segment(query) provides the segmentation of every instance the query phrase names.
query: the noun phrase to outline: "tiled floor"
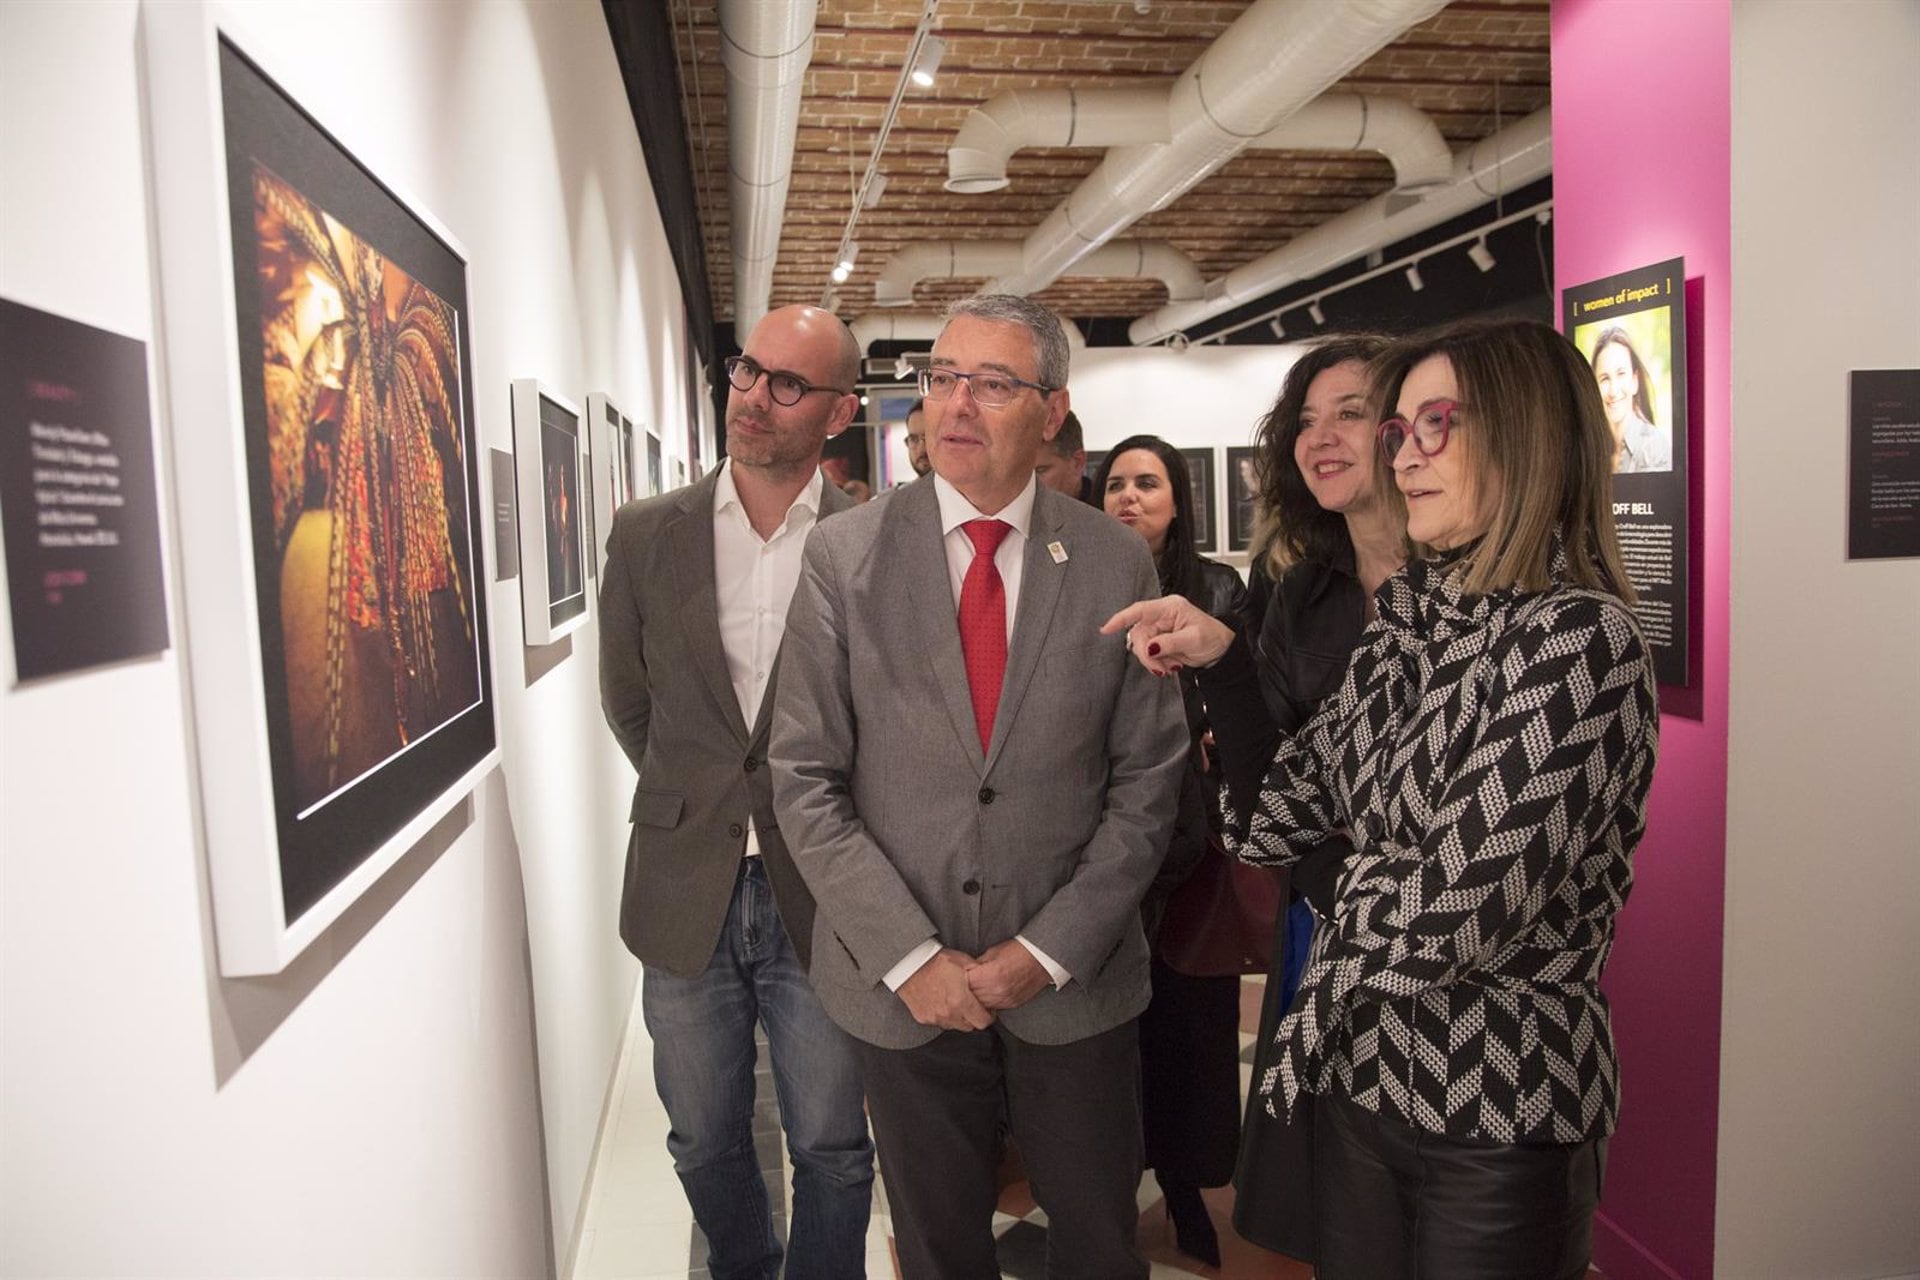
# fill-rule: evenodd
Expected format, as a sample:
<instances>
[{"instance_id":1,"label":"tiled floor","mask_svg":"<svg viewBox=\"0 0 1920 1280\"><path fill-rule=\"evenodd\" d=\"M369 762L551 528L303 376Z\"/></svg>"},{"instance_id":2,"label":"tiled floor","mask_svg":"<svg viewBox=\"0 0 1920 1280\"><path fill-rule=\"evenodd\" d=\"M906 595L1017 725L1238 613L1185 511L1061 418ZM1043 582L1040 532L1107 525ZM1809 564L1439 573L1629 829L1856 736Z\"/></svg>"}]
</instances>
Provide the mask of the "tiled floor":
<instances>
[{"instance_id":1,"label":"tiled floor","mask_svg":"<svg viewBox=\"0 0 1920 1280\"><path fill-rule=\"evenodd\" d=\"M694 1225L665 1147L667 1119L651 1083L651 1048L637 1004L638 991L629 1036L591 1183L570 1280L707 1280L704 1242ZM1311 1280L1311 1267L1246 1243L1231 1229L1232 1188L1205 1192L1220 1238L1224 1264L1217 1271L1177 1254L1156 1185L1148 1174L1140 1187L1140 1242L1149 1259L1154 1280L1199 1276L1227 1280ZM1023 1182L1005 1190L995 1220L1003 1274L1013 1280L1044 1280L1044 1216L1035 1208ZM784 1237L784 1205L789 1176L763 1050L756 1141ZM876 1181L874 1212L868 1238L867 1275L873 1280L896 1280L898 1272L890 1247L891 1226L883 1187ZM1250 1074L1245 1051L1258 1023L1261 980L1249 978L1242 991L1243 1092Z\"/></svg>"}]
</instances>

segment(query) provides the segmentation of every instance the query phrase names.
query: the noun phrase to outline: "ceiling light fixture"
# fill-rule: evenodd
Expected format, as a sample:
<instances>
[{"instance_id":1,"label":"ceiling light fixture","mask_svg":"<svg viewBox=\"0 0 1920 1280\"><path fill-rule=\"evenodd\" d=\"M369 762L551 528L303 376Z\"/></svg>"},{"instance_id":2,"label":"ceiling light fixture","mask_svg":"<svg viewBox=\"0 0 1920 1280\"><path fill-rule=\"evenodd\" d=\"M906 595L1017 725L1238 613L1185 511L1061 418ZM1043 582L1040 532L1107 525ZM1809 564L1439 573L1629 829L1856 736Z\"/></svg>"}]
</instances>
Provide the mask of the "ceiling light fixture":
<instances>
[{"instance_id":1,"label":"ceiling light fixture","mask_svg":"<svg viewBox=\"0 0 1920 1280\"><path fill-rule=\"evenodd\" d=\"M946 47L944 40L937 36L929 34L922 43L919 55L915 60L910 76L913 83L920 88L932 87Z\"/></svg>"},{"instance_id":2,"label":"ceiling light fixture","mask_svg":"<svg viewBox=\"0 0 1920 1280\"><path fill-rule=\"evenodd\" d=\"M1281 317L1275 316L1269 321L1269 328L1276 341L1286 341L1286 331Z\"/></svg>"},{"instance_id":3,"label":"ceiling light fixture","mask_svg":"<svg viewBox=\"0 0 1920 1280\"><path fill-rule=\"evenodd\" d=\"M893 369L895 378L902 381L909 380L915 372L913 364L906 354L903 353L897 356Z\"/></svg>"},{"instance_id":4,"label":"ceiling light fixture","mask_svg":"<svg viewBox=\"0 0 1920 1280\"><path fill-rule=\"evenodd\" d=\"M1324 326L1326 322L1326 317L1317 297L1309 305L1308 309L1309 315L1316 326Z\"/></svg>"},{"instance_id":5,"label":"ceiling light fixture","mask_svg":"<svg viewBox=\"0 0 1920 1280\"><path fill-rule=\"evenodd\" d=\"M887 183L887 175L883 172L876 172L861 201L861 209L871 210L879 205Z\"/></svg>"},{"instance_id":6,"label":"ceiling light fixture","mask_svg":"<svg viewBox=\"0 0 1920 1280\"><path fill-rule=\"evenodd\" d=\"M1483 235L1468 249L1468 256L1476 268L1483 273L1491 271L1496 264L1496 259L1488 247Z\"/></svg>"},{"instance_id":7,"label":"ceiling light fixture","mask_svg":"<svg viewBox=\"0 0 1920 1280\"><path fill-rule=\"evenodd\" d=\"M845 283L851 276L859 251L858 241L848 241L831 273L831 278L836 284Z\"/></svg>"},{"instance_id":8,"label":"ceiling light fixture","mask_svg":"<svg viewBox=\"0 0 1920 1280\"><path fill-rule=\"evenodd\" d=\"M1408 266L1405 273L1405 278L1411 291L1418 292L1424 289L1424 281L1417 261Z\"/></svg>"}]
</instances>

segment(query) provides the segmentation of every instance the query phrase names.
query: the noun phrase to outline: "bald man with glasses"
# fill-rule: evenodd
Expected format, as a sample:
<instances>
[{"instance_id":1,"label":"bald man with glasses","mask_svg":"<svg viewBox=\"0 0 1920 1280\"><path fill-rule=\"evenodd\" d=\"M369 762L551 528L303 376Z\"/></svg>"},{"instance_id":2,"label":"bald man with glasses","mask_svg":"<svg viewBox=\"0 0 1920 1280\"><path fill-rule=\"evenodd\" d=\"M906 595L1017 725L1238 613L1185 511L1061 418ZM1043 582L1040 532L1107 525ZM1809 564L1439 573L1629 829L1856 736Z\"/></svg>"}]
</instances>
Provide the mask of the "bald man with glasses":
<instances>
[{"instance_id":1,"label":"bald man with glasses","mask_svg":"<svg viewBox=\"0 0 1920 1280\"><path fill-rule=\"evenodd\" d=\"M863 1274L874 1167L851 1040L827 1016L805 977L815 907L774 817L767 757L776 663L806 539L819 520L853 505L820 471L821 447L853 419L859 353L845 326L827 311L798 305L770 312L753 328L742 355L727 360L726 460L697 485L625 506L615 516L601 592L601 693L607 721L638 774L620 915L621 937L643 964L642 1010L654 1047L655 1082L671 1123L667 1146L707 1245L714 1280L772 1280L782 1274L782 1252L754 1145L755 1024L764 1028L794 1171L784 1276L789 1280L838 1280Z\"/></svg>"}]
</instances>

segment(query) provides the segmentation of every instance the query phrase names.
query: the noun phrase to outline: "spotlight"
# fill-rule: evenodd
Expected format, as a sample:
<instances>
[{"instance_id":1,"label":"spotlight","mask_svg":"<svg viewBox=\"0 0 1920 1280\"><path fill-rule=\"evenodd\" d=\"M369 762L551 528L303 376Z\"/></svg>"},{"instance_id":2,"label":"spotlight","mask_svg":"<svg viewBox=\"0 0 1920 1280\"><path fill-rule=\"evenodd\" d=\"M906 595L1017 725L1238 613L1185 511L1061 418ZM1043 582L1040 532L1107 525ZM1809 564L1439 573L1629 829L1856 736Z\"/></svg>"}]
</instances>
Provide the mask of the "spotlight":
<instances>
[{"instance_id":1,"label":"spotlight","mask_svg":"<svg viewBox=\"0 0 1920 1280\"><path fill-rule=\"evenodd\" d=\"M1411 291L1418 292L1424 289L1424 282L1417 262L1408 266L1405 273L1407 284Z\"/></svg>"},{"instance_id":2,"label":"spotlight","mask_svg":"<svg viewBox=\"0 0 1920 1280\"><path fill-rule=\"evenodd\" d=\"M887 175L883 172L876 172L872 181L862 202L862 208L870 210L878 206L882 198L887 182Z\"/></svg>"},{"instance_id":3,"label":"spotlight","mask_svg":"<svg viewBox=\"0 0 1920 1280\"><path fill-rule=\"evenodd\" d=\"M937 71L945 52L946 44L940 37L929 34L924 41L910 74L911 81L918 87L929 88L934 84Z\"/></svg>"},{"instance_id":4,"label":"spotlight","mask_svg":"<svg viewBox=\"0 0 1920 1280\"><path fill-rule=\"evenodd\" d=\"M862 407L869 405L869 396L865 393L861 393L859 397L859 402Z\"/></svg>"},{"instance_id":5,"label":"spotlight","mask_svg":"<svg viewBox=\"0 0 1920 1280\"><path fill-rule=\"evenodd\" d=\"M898 356L893 367L893 372L896 379L903 381L910 379L914 373L914 365L904 353Z\"/></svg>"},{"instance_id":6,"label":"spotlight","mask_svg":"<svg viewBox=\"0 0 1920 1280\"><path fill-rule=\"evenodd\" d=\"M1310 303L1308 310L1310 318L1316 326L1324 326L1326 322L1326 317L1318 299Z\"/></svg>"},{"instance_id":7,"label":"spotlight","mask_svg":"<svg viewBox=\"0 0 1920 1280\"><path fill-rule=\"evenodd\" d=\"M1286 332L1281 317L1275 316L1269 322L1269 328L1276 341L1286 341Z\"/></svg>"},{"instance_id":8,"label":"spotlight","mask_svg":"<svg viewBox=\"0 0 1920 1280\"><path fill-rule=\"evenodd\" d=\"M844 283L849 279L860 250L858 243L849 241L831 273L831 277L835 283Z\"/></svg>"},{"instance_id":9,"label":"spotlight","mask_svg":"<svg viewBox=\"0 0 1920 1280\"><path fill-rule=\"evenodd\" d=\"M1496 264L1496 260L1486 243L1484 235L1468 249L1468 256L1477 269L1483 273L1491 271Z\"/></svg>"}]
</instances>

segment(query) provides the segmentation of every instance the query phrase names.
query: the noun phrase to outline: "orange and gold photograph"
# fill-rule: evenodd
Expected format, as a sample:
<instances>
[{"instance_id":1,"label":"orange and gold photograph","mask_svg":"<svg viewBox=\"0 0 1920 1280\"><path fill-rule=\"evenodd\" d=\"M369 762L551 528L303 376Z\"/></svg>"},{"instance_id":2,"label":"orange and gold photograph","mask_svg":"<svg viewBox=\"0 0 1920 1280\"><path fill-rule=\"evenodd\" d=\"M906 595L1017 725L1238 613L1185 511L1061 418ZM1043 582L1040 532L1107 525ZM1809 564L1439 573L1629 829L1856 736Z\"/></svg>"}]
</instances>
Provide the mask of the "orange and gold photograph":
<instances>
[{"instance_id":1,"label":"orange and gold photograph","mask_svg":"<svg viewBox=\"0 0 1920 1280\"><path fill-rule=\"evenodd\" d=\"M458 322L454 309L288 182L256 162L253 185L273 542L277 600L262 598L261 611L277 609L281 626L294 808L305 813L459 715L482 697L474 623L466 460L463 456Z\"/></svg>"}]
</instances>

